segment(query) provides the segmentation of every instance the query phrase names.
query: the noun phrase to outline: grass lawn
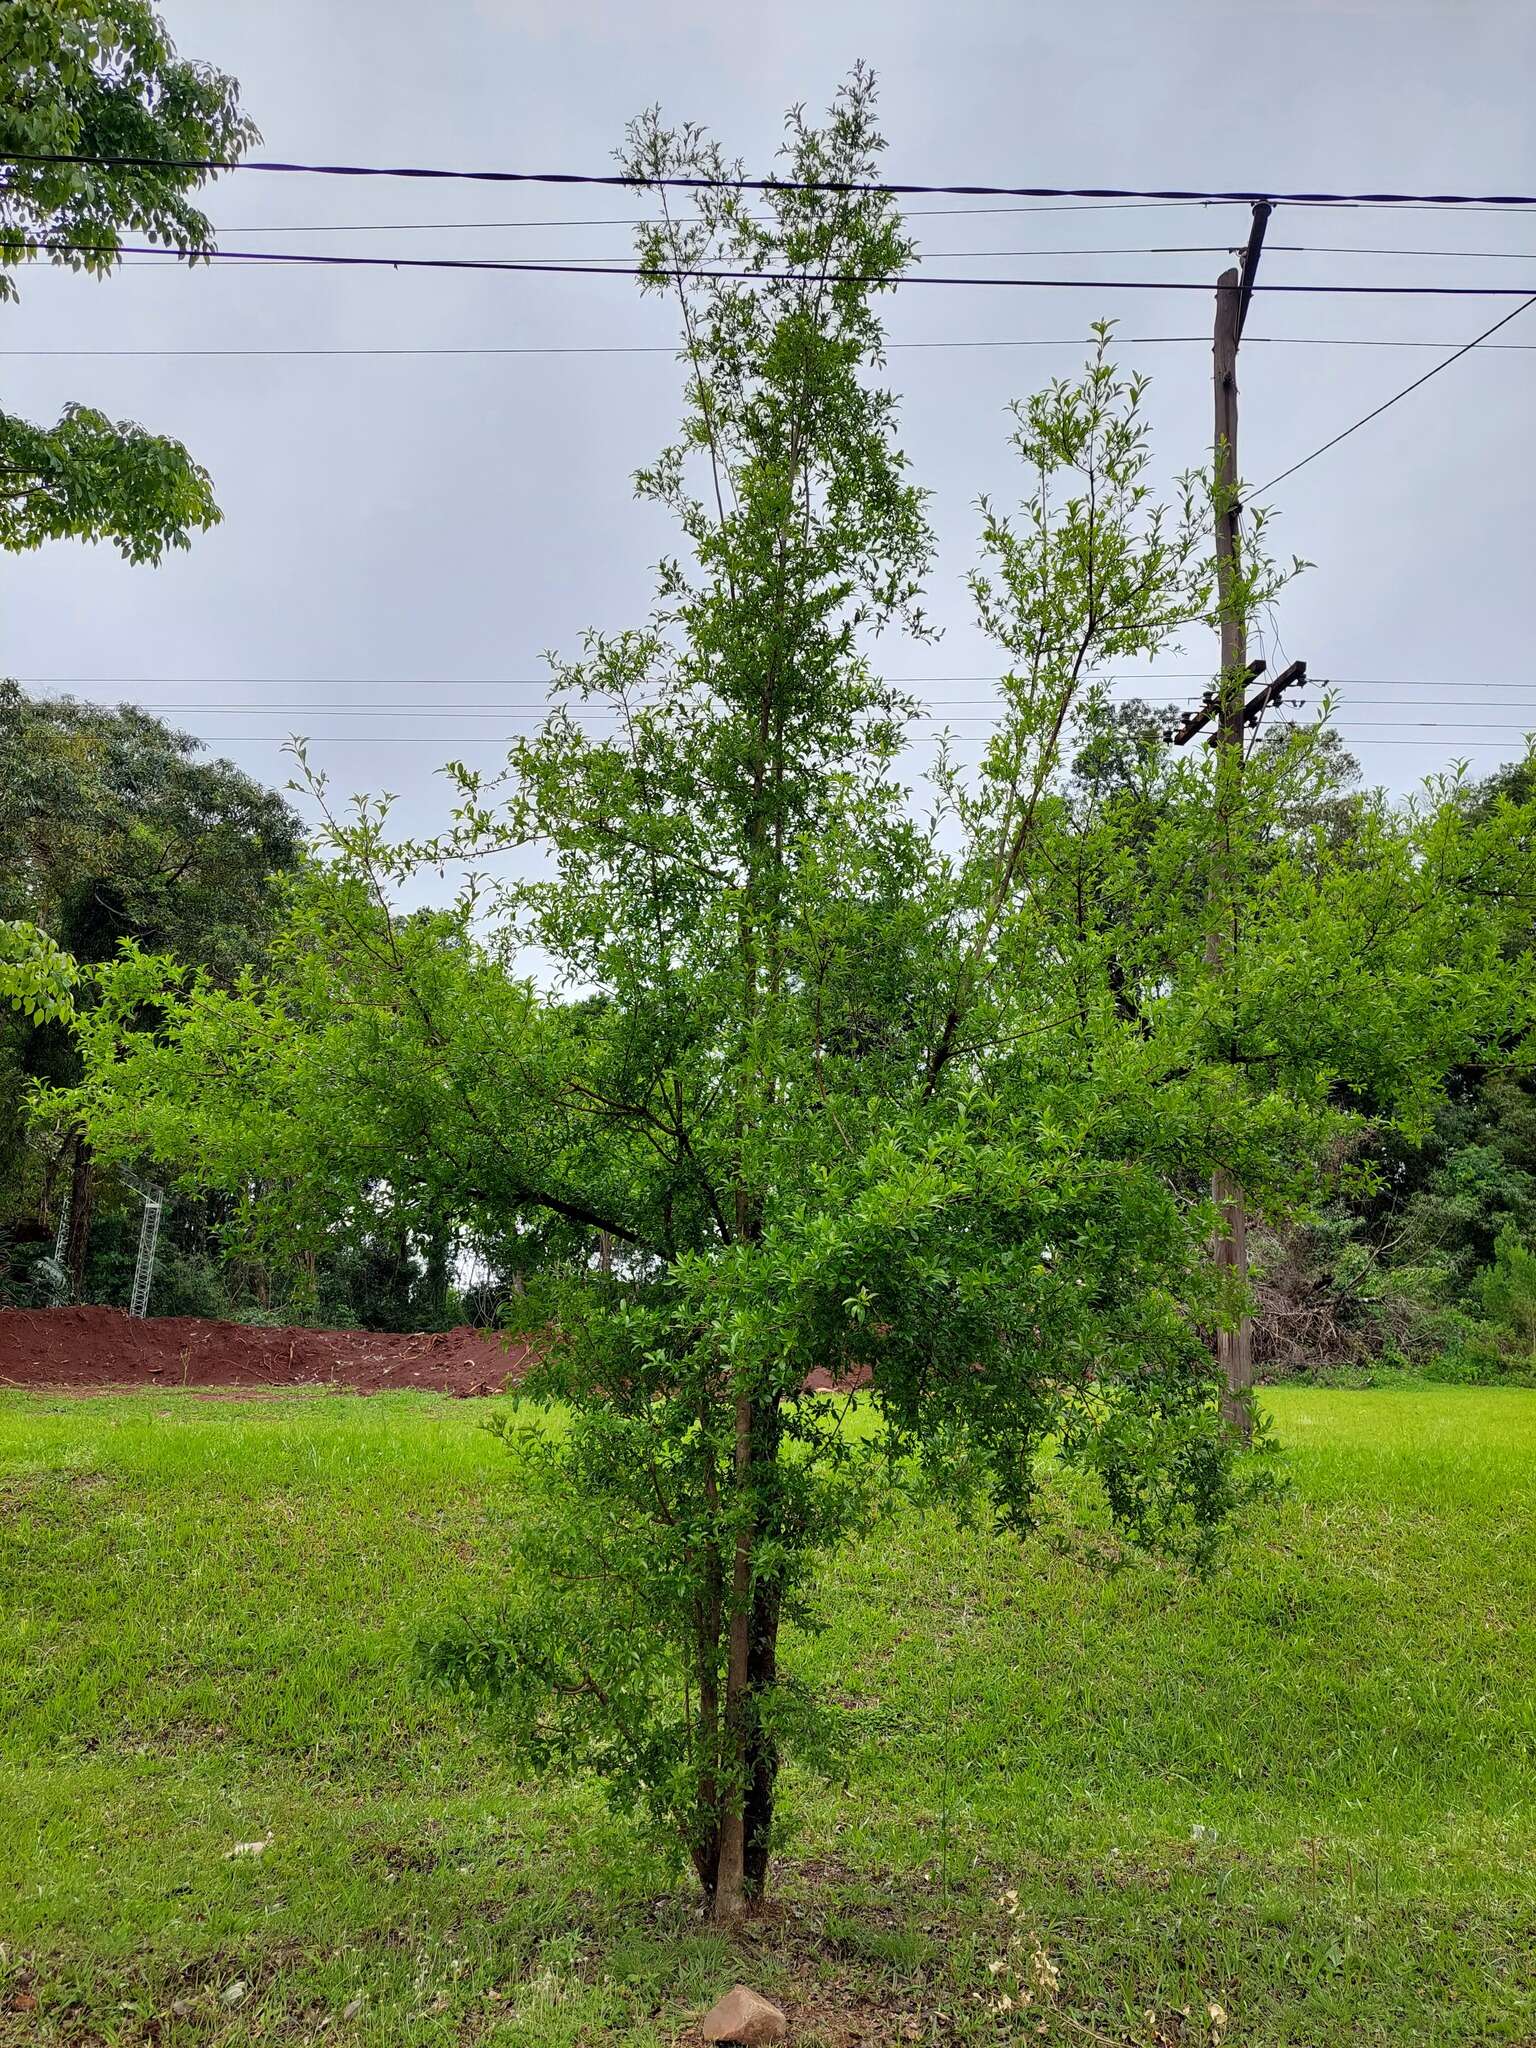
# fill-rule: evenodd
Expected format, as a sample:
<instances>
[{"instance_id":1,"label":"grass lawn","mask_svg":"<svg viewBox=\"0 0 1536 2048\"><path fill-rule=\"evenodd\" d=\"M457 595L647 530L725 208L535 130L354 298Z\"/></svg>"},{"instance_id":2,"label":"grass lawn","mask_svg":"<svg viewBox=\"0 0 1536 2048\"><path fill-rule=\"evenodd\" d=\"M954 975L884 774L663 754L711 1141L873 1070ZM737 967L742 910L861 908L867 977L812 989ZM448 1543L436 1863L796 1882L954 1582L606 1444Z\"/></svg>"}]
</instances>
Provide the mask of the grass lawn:
<instances>
[{"instance_id":1,"label":"grass lawn","mask_svg":"<svg viewBox=\"0 0 1536 2048\"><path fill-rule=\"evenodd\" d=\"M1250 1521L1210 1579L1140 1563L1117 1572L929 1520L885 1531L845 1558L823 1636L795 1648L795 1665L846 1710L845 1778L787 1777L777 1907L732 1943L700 1925L681 1875L584 1786L532 1781L487 1729L416 1686L409 1645L424 1618L491 1593L515 1499L479 1406L413 1395L209 1403L186 1397L0 1400L0 2042L532 2044L669 2042L737 1976L787 2003L798 2040L1202 2044L1263 2044L1482 2044L1536 2039L1536 1393L1443 1389L1272 1395L1294 1487Z\"/></svg>"}]
</instances>

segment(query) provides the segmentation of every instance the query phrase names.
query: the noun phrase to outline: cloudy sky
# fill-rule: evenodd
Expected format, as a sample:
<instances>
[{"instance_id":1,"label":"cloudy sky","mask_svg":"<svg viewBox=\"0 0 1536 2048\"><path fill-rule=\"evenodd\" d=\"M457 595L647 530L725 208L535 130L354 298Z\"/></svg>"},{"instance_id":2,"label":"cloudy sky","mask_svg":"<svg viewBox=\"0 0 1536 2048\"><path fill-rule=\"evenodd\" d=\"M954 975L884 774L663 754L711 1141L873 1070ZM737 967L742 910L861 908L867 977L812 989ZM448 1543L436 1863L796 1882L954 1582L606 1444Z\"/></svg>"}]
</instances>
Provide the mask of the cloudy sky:
<instances>
[{"instance_id":1,"label":"cloudy sky","mask_svg":"<svg viewBox=\"0 0 1536 2048\"><path fill-rule=\"evenodd\" d=\"M5 407L42 418L73 397L181 437L213 472L226 523L159 570L127 569L108 551L59 545L0 566L0 669L38 687L156 706L264 779L283 780L282 736L301 730L343 790L399 790L413 825L442 811L436 764L454 753L485 766L542 695L543 651L642 619L666 532L630 498L629 474L669 437L679 393L669 314L623 279L234 267L185 270L144 262L100 285L34 267L0 325ZM1032 185L1501 192L1536 191L1536 8L1527 0L1086 0L1052 6L1008 0L784 0L772 9L687 0L166 0L180 48L232 70L275 158L605 170L628 118L649 103L704 122L755 171L769 170L788 103L821 104L856 57L879 70L892 179ZM1274 491L1279 545L1317 564L1285 598L1261 653L1297 656L1338 685L1341 724L1372 778L1403 789L1460 753L1482 772L1518 749L1536 702L1527 648L1536 424L1536 307L1498 337ZM885 649L888 670L973 733L997 663L971 625L963 578L974 558L977 496L1013 497L1006 403L1079 363L1090 318L1118 319L1127 363L1150 372L1160 471L1205 459L1210 430L1208 295L1127 288L1127 280L1212 282L1247 229L1242 206L1080 208L930 199L912 223L934 271L1104 280L1096 289L909 291L891 306L892 368L916 471L933 488L940 550L929 593L939 644ZM206 201L224 247L627 259L633 201L622 192L241 175L222 179ZM1243 350L1242 463L1253 484L1276 475L1520 303L1516 298L1273 295L1256 301ZM1261 275L1266 283L1536 286L1536 211L1293 209L1276 212ZM1194 698L1215 655L1199 634L1165 659L1158 700Z\"/></svg>"}]
</instances>

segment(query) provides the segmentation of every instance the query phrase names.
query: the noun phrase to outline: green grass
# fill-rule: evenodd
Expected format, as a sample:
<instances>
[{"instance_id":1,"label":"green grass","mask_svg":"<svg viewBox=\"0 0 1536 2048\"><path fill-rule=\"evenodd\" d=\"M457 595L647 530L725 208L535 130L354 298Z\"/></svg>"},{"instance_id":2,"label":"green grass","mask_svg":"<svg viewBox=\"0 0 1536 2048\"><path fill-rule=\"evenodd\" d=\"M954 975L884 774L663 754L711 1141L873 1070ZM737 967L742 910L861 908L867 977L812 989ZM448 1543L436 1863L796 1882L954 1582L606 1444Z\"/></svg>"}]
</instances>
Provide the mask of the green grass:
<instances>
[{"instance_id":1,"label":"green grass","mask_svg":"<svg viewBox=\"0 0 1536 2048\"><path fill-rule=\"evenodd\" d=\"M1536 2038L1536 1393L1440 1390L1273 1394L1293 1487L1249 1522L1212 1578L1138 1562L1120 1570L926 1521L883 1532L842 1561L826 1633L795 1649L796 1666L846 1712L845 1780L787 1775L778 1909L730 1943L700 1924L683 1880L587 1787L530 1781L487 1729L416 1686L409 1647L422 1620L491 1592L516 1499L478 1407L412 1395L225 1403L181 1397L0 1402L0 2042L532 2044L668 2042L738 1975L790 2004L798 2041L1209 2042L1216 2003L1234 2044L1483 2044ZM225 1852L271 1836L260 1858Z\"/></svg>"}]
</instances>

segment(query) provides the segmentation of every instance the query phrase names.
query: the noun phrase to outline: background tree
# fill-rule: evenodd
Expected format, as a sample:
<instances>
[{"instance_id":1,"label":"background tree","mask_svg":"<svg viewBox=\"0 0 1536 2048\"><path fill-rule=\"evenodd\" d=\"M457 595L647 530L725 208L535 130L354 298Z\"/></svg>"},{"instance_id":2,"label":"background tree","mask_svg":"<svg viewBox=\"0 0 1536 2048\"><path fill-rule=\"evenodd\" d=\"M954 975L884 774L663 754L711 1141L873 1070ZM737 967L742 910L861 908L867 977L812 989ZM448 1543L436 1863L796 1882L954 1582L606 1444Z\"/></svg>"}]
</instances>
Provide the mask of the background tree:
<instances>
[{"instance_id":1,"label":"background tree","mask_svg":"<svg viewBox=\"0 0 1536 2048\"><path fill-rule=\"evenodd\" d=\"M547 1261L592 1245L596 1223L557 1218L524 1230L521 1219L545 1191L519 1174L528 1149L502 1056L538 1008L531 994L473 946L460 911L395 916L363 885L319 867L300 871L282 894L282 919L260 979L248 968L227 984L196 968L148 958L130 941L95 982L95 1002L74 1024L88 1073L120 1046L133 1072L93 1093L92 1137L115 1158L151 1154L177 1185L177 1216L215 1199L218 1235L230 1265L261 1307L298 1319L419 1328L446 1313L442 1281L428 1285L428 1267L451 1268L460 1245L501 1269L526 1238ZM454 1021L451 1036L436 1027L438 1014Z\"/></svg>"},{"instance_id":2,"label":"background tree","mask_svg":"<svg viewBox=\"0 0 1536 2048\"><path fill-rule=\"evenodd\" d=\"M1258 1362L1266 1376L1402 1365L1457 1377L1532 1373L1536 1358L1477 1326L1484 1308L1483 1283L1502 1235L1530 1244L1536 1231L1536 1084L1529 1040L1497 1018L1486 1035L1467 1042L1426 1114L1405 1125L1363 1084L1346 1091L1355 1122L1330 1163L1325 1198L1277 1227L1262 1228L1256 1241ZM1304 825L1325 832L1334 858L1344 862L1378 800L1358 790L1355 763L1340 749L1318 798L1301 814ZM1458 785L1455 797L1469 828L1478 833L1502 819L1517 834L1536 787L1529 761L1506 767L1480 785ZM1499 905L1500 944L1507 961L1528 977L1536 926L1536 902L1517 887ZM1469 906L1481 923L1489 905L1488 884L1472 871L1464 878Z\"/></svg>"},{"instance_id":3,"label":"background tree","mask_svg":"<svg viewBox=\"0 0 1536 2048\"><path fill-rule=\"evenodd\" d=\"M22 933L40 933L55 982L63 962L77 988L83 971L110 960L124 938L172 954L227 984L244 965L262 965L281 899L278 877L297 868L304 848L298 819L285 801L222 761L199 760L200 743L134 708L105 709L68 700L31 700L11 684L0 684L0 937L14 969ZM33 1240L49 1236L39 1216L55 1139L27 1123L26 1094L32 1083L66 1084L78 1075L78 1058L63 1008L22 1001L0 1026L0 1067L12 1077L0 1121L0 1223ZM77 1292L85 1283L92 1198L91 1160L82 1132L68 1139L71 1221L68 1265Z\"/></svg>"},{"instance_id":4,"label":"background tree","mask_svg":"<svg viewBox=\"0 0 1536 2048\"><path fill-rule=\"evenodd\" d=\"M190 161L239 159L257 134L240 112L236 82L210 66L178 58L158 11L144 0L10 0L0 20L0 303L16 295L12 270L40 258L100 277L114 269L124 239L134 234L188 252L210 247L213 230L189 197L210 174L177 166ZM0 547L16 553L62 537L110 541L132 562L152 562L219 518L209 479L180 443L72 404L52 427L38 427L0 411ZM162 159L163 167L119 166L112 158Z\"/></svg>"}]
</instances>

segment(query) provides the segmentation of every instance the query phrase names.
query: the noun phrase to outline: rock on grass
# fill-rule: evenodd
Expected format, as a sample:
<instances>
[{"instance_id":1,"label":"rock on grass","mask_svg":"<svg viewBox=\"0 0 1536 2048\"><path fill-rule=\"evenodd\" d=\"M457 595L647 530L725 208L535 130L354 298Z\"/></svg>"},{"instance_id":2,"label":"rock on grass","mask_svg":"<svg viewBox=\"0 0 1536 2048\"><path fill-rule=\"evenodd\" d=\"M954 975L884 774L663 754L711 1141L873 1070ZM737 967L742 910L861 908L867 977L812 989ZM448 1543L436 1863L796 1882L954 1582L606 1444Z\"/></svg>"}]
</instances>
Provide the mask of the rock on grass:
<instances>
[{"instance_id":1,"label":"rock on grass","mask_svg":"<svg viewBox=\"0 0 1536 2048\"><path fill-rule=\"evenodd\" d=\"M744 1985L738 1984L706 2014L700 2026L701 2037L707 2042L742 2044L740 2048L761 2048L784 2040L788 2030L786 2017L782 2010Z\"/></svg>"}]
</instances>

